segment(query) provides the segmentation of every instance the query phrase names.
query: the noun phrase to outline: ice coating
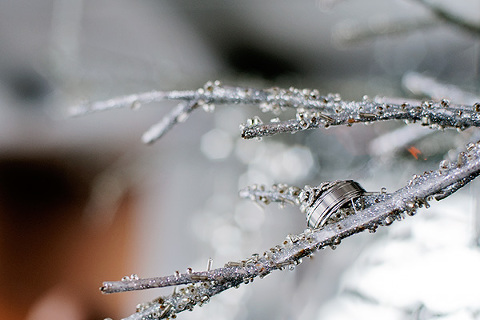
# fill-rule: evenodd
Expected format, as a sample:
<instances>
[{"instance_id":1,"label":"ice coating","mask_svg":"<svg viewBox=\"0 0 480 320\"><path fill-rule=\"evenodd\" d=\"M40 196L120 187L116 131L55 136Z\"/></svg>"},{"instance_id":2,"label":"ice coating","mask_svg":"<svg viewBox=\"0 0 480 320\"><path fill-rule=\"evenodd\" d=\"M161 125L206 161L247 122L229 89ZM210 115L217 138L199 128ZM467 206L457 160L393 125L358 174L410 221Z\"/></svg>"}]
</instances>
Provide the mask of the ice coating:
<instances>
[{"instance_id":1,"label":"ice coating","mask_svg":"<svg viewBox=\"0 0 480 320\"><path fill-rule=\"evenodd\" d=\"M118 281L105 282L101 290L105 293L110 293L180 285L187 285L170 295L139 306L136 313L125 319L156 319L173 318L180 312L205 303L213 296L227 289L252 282L257 277L262 278L275 270L292 269L317 250L329 246L333 248L339 244L342 239L366 230L375 231L378 226L390 225L394 220L401 220L407 215L414 215L417 209L424 206L428 208L428 200L451 194L480 174L480 141L474 145L470 144L462 156L464 160L453 163L441 163L438 170L427 172L421 175L416 175L402 188L390 194L382 192L374 195L365 195L356 200L356 206L365 207L337 222L327 224L317 229L308 229L297 235L288 235L282 243L260 254L254 254L245 260L226 263L224 267L211 270L196 272L189 269L184 273L179 272L169 276L145 279L139 279L135 276ZM283 200L275 195L276 191L269 193L272 199ZM255 192L248 191L255 196Z\"/></svg>"}]
</instances>

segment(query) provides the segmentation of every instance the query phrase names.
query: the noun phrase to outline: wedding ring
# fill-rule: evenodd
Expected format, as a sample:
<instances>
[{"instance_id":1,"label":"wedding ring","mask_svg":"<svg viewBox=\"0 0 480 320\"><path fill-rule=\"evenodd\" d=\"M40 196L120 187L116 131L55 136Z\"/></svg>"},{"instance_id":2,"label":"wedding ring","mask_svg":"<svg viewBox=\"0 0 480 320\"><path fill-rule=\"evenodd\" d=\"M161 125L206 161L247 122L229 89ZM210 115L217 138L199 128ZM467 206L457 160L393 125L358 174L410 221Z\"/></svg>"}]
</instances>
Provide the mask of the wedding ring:
<instances>
[{"instance_id":1,"label":"wedding ring","mask_svg":"<svg viewBox=\"0 0 480 320\"><path fill-rule=\"evenodd\" d=\"M323 187L311 204L305 211L308 226L312 228L317 228L323 226L333 213L334 213L339 209L346 205L346 204L359 197L366 192L358 183L352 180L346 180L344 181L335 181L326 186Z\"/></svg>"}]
</instances>

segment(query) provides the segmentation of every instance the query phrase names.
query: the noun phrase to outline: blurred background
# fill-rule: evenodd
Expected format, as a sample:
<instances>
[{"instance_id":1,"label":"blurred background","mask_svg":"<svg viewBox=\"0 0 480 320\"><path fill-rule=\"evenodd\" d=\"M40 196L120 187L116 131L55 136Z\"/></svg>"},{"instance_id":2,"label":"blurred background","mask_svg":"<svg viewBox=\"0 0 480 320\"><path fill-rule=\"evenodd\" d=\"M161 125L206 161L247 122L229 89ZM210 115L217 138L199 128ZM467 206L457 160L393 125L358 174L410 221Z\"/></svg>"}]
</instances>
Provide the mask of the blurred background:
<instances>
[{"instance_id":1,"label":"blurred background","mask_svg":"<svg viewBox=\"0 0 480 320\"><path fill-rule=\"evenodd\" d=\"M201 271L213 257L215 268L260 252L305 229L305 219L296 208L262 207L238 198L238 189L254 184L317 185L326 180L355 179L368 191L400 189L413 174L435 169L440 160L479 135L476 130L435 132L426 128L395 123L383 123L275 136L258 141L240 140L238 125L254 115L269 119L254 106L217 106L214 113L197 112L151 147L140 144L141 134L175 106L171 103L148 104L137 110L118 110L69 119L68 108L85 100L92 101L151 90L194 89L215 78L231 85L316 88L323 94L339 92L344 99L362 99L364 95L450 99L454 102L472 104L480 94L480 1L429 1L460 20L456 23L446 22L419 0L384 0L220 1L195 1L53 0L49 1L1 0L0 5L0 319L96 319L124 317L134 312L136 304L170 293L171 289L104 296L98 290L102 282L135 273L142 277L168 275L188 267ZM213 297L209 305L178 316L183 319L366 319L479 319L480 307L478 296L480 258L478 250L478 182L413 218L372 234L360 234L346 240L334 251L324 250L292 271L277 272L254 284Z\"/></svg>"}]
</instances>

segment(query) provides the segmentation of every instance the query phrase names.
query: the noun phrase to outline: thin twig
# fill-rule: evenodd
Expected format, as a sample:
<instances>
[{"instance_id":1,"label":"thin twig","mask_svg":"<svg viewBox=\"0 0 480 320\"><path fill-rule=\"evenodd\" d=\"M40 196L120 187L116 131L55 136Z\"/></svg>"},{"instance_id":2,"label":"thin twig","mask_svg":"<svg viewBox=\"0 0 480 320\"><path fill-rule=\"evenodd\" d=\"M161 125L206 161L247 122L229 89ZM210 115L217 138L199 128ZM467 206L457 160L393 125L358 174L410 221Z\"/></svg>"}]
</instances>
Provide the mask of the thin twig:
<instances>
[{"instance_id":1,"label":"thin twig","mask_svg":"<svg viewBox=\"0 0 480 320\"><path fill-rule=\"evenodd\" d=\"M335 30L333 34L333 40L341 46L359 43L371 40L375 40L381 37L406 34L420 30L435 27L440 23L434 19L427 19L407 21L405 20L394 21L390 18L376 21L369 21L366 24L362 23L347 25L339 25Z\"/></svg>"},{"instance_id":2,"label":"thin twig","mask_svg":"<svg viewBox=\"0 0 480 320\"><path fill-rule=\"evenodd\" d=\"M450 11L434 4L429 1L423 0L416 0L417 3L419 3L429 10L437 17L445 22L458 27L463 30L466 31L475 36L480 36L480 26L469 22L465 20L465 19L454 14Z\"/></svg>"},{"instance_id":3,"label":"thin twig","mask_svg":"<svg viewBox=\"0 0 480 320\"><path fill-rule=\"evenodd\" d=\"M190 114L198 106L198 102L195 100L190 100L188 101L182 102L175 108L171 112L168 117L164 117L161 121L149 128L142 136L142 143L150 144L161 138L167 132L175 125L186 120Z\"/></svg>"},{"instance_id":4,"label":"thin twig","mask_svg":"<svg viewBox=\"0 0 480 320\"><path fill-rule=\"evenodd\" d=\"M439 100L445 98L450 100L455 103L470 105L480 102L480 97L472 93L463 90L457 86L450 84L445 84L440 82L436 79L416 72L407 72L402 78L402 85L411 92L419 96L425 96L435 100Z\"/></svg>"}]
</instances>

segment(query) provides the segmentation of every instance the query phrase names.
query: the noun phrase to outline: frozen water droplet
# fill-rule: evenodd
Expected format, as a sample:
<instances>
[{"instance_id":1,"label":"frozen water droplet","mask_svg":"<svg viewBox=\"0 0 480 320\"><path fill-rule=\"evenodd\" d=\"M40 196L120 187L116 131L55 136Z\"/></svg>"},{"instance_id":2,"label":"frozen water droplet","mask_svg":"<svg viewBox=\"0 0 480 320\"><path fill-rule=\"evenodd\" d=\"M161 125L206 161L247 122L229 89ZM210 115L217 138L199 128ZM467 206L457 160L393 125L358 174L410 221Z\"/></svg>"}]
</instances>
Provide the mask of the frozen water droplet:
<instances>
[{"instance_id":1,"label":"frozen water droplet","mask_svg":"<svg viewBox=\"0 0 480 320\"><path fill-rule=\"evenodd\" d=\"M263 124L263 121L257 116L256 115L253 119L253 125L259 125Z\"/></svg>"},{"instance_id":2,"label":"frozen water droplet","mask_svg":"<svg viewBox=\"0 0 480 320\"><path fill-rule=\"evenodd\" d=\"M422 125L427 126L431 124L430 118L427 116L423 116L421 122L422 120Z\"/></svg>"},{"instance_id":3,"label":"frozen water droplet","mask_svg":"<svg viewBox=\"0 0 480 320\"><path fill-rule=\"evenodd\" d=\"M468 143L466 147L467 152L468 151L472 151L475 147L475 144L473 143Z\"/></svg>"},{"instance_id":4,"label":"frozen water droplet","mask_svg":"<svg viewBox=\"0 0 480 320\"><path fill-rule=\"evenodd\" d=\"M433 101L426 101L422 102L422 107L426 108L424 107L428 108L426 109L432 108L433 104Z\"/></svg>"},{"instance_id":5,"label":"frozen water droplet","mask_svg":"<svg viewBox=\"0 0 480 320\"><path fill-rule=\"evenodd\" d=\"M284 241L284 245L291 245L293 243L292 238L292 234L291 236L290 234L286 236L286 240Z\"/></svg>"},{"instance_id":6,"label":"frozen water droplet","mask_svg":"<svg viewBox=\"0 0 480 320\"><path fill-rule=\"evenodd\" d=\"M130 279L133 280L138 280L139 278L140 277L136 274L131 274Z\"/></svg>"},{"instance_id":7,"label":"frozen water droplet","mask_svg":"<svg viewBox=\"0 0 480 320\"><path fill-rule=\"evenodd\" d=\"M381 194L386 194L387 192L387 191L386 187L382 187L381 190Z\"/></svg>"},{"instance_id":8,"label":"frozen water droplet","mask_svg":"<svg viewBox=\"0 0 480 320\"><path fill-rule=\"evenodd\" d=\"M393 217L389 216L387 216L384 221L384 224L387 226L392 224L394 220Z\"/></svg>"},{"instance_id":9,"label":"frozen water droplet","mask_svg":"<svg viewBox=\"0 0 480 320\"><path fill-rule=\"evenodd\" d=\"M185 122L188 118L189 117L189 113L188 112L184 112L180 114L179 114L176 119L177 121L181 123L181 122Z\"/></svg>"},{"instance_id":10,"label":"frozen water droplet","mask_svg":"<svg viewBox=\"0 0 480 320\"><path fill-rule=\"evenodd\" d=\"M204 86L205 91L209 92L213 91L213 82L211 81L207 81Z\"/></svg>"},{"instance_id":11,"label":"frozen water droplet","mask_svg":"<svg viewBox=\"0 0 480 320\"><path fill-rule=\"evenodd\" d=\"M473 106L473 110L476 112L480 112L480 103L475 103Z\"/></svg>"},{"instance_id":12,"label":"frozen water droplet","mask_svg":"<svg viewBox=\"0 0 480 320\"><path fill-rule=\"evenodd\" d=\"M306 96L310 95L311 90L307 88L305 88L302 90L302 94Z\"/></svg>"},{"instance_id":13,"label":"frozen water droplet","mask_svg":"<svg viewBox=\"0 0 480 320\"><path fill-rule=\"evenodd\" d=\"M439 165L439 167L440 173L441 173L448 169L449 168L449 164L448 160L442 160Z\"/></svg>"},{"instance_id":14,"label":"frozen water droplet","mask_svg":"<svg viewBox=\"0 0 480 320\"><path fill-rule=\"evenodd\" d=\"M378 106L374 109L376 110L376 114L380 116L384 114L384 108L382 106Z\"/></svg>"},{"instance_id":15,"label":"frozen water droplet","mask_svg":"<svg viewBox=\"0 0 480 320\"><path fill-rule=\"evenodd\" d=\"M407 209L406 214L410 216L414 216L416 213L416 209L412 210L408 210Z\"/></svg>"},{"instance_id":16,"label":"frozen water droplet","mask_svg":"<svg viewBox=\"0 0 480 320\"><path fill-rule=\"evenodd\" d=\"M317 89L313 89L312 91L311 89L310 96L313 99L318 99L319 95L320 97L320 93Z\"/></svg>"},{"instance_id":17,"label":"frozen water droplet","mask_svg":"<svg viewBox=\"0 0 480 320\"><path fill-rule=\"evenodd\" d=\"M207 261L207 271L210 271L212 269L213 263L213 259L211 258L210 257Z\"/></svg>"},{"instance_id":18,"label":"frozen water droplet","mask_svg":"<svg viewBox=\"0 0 480 320\"><path fill-rule=\"evenodd\" d=\"M457 167L459 167L463 166L466 163L467 159L466 161L466 156L464 152L460 152L458 155L457 160Z\"/></svg>"},{"instance_id":19,"label":"frozen water droplet","mask_svg":"<svg viewBox=\"0 0 480 320\"><path fill-rule=\"evenodd\" d=\"M125 277L121 277L123 278L120 280L125 282L126 281L130 281L130 278L127 276L123 276Z\"/></svg>"},{"instance_id":20,"label":"frozen water droplet","mask_svg":"<svg viewBox=\"0 0 480 320\"><path fill-rule=\"evenodd\" d=\"M450 102L448 102L450 101L446 99L442 99L440 102L441 106L445 108L448 107Z\"/></svg>"},{"instance_id":21,"label":"frozen water droplet","mask_svg":"<svg viewBox=\"0 0 480 320\"><path fill-rule=\"evenodd\" d=\"M202 105L202 109L206 112L211 113L215 111L215 105L210 103L206 103Z\"/></svg>"},{"instance_id":22,"label":"frozen water droplet","mask_svg":"<svg viewBox=\"0 0 480 320\"><path fill-rule=\"evenodd\" d=\"M408 211L412 211L415 210L416 206L414 202L410 201L408 201L405 205L405 206Z\"/></svg>"},{"instance_id":23,"label":"frozen water droplet","mask_svg":"<svg viewBox=\"0 0 480 320\"><path fill-rule=\"evenodd\" d=\"M428 202L426 198L424 201L425 208L429 208L430 206L429 202Z\"/></svg>"},{"instance_id":24,"label":"frozen water droplet","mask_svg":"<svg viewBox=\"0 0 480 320\"><path fill-rule=\"evenodd\" d=\"M290 271L294 271L295 269L295 265L294 264L290 264L288 267L288 268Z\"/></svg>"}]
</instances>

